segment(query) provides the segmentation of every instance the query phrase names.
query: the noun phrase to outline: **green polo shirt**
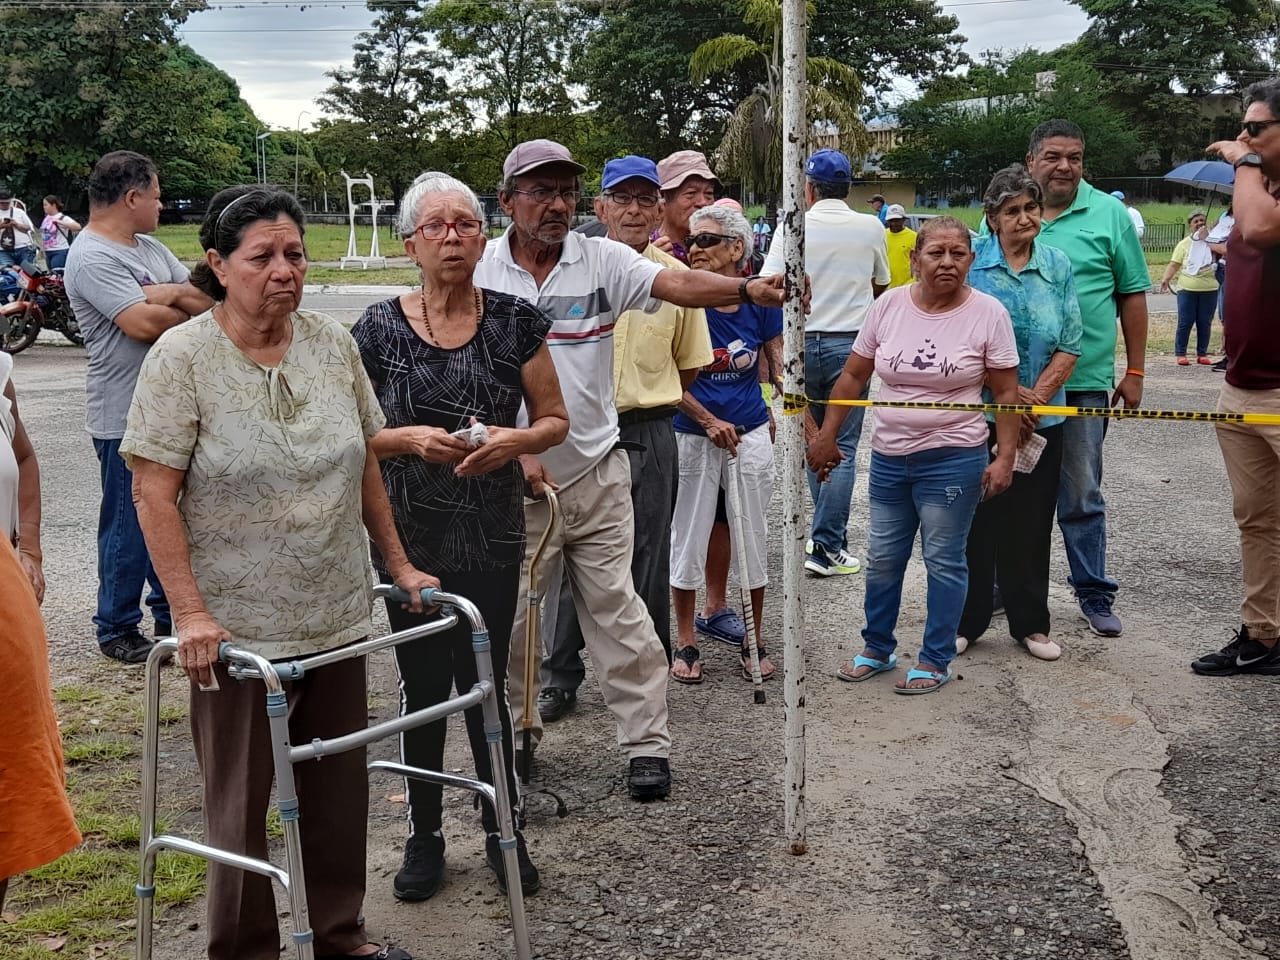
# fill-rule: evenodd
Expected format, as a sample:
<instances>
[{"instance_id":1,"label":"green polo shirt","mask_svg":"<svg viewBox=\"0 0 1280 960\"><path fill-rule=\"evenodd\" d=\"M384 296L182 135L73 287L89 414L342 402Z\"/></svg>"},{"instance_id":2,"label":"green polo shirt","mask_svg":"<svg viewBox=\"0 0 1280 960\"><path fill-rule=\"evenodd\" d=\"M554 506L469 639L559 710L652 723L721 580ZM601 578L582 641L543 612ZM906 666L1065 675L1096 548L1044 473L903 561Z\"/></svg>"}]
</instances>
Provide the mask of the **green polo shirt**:
<instances>
[{"instance_id":1,"label":"green polo shirt","mask_svg":"<svg viewBox=\"0 0 1280 960\"><path fill-rule=\"evenodd\" d=\"M1117 339L1117 312L1116 295L1148 291L1151 284L1146 261L1132 221L1123 203L1082 180L1072 204L1053 220L1044 222L1040 236L1043 242L1064 252L1071 263L1083 325L1080 356L1073 373L1066 385L1067 390L1110 390L1115 384L1115 351Z\"/></svg>"}]
</instances>

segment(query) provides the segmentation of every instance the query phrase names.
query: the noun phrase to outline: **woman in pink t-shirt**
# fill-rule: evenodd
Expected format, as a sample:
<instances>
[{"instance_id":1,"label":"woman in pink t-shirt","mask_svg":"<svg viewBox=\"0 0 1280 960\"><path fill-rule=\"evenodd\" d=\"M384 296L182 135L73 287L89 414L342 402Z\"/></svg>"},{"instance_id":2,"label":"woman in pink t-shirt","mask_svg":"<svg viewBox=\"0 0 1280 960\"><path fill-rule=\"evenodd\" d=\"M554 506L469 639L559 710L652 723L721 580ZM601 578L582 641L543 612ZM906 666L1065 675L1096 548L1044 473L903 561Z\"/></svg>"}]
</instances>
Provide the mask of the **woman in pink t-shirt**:
<instances>
[{"instance_id":1,"label":"woman in pink t-shirt","mask_svg":"<svg viewBox=\"0 0 1280 960\"><path fill-rule=\"evenodd\" d=\"M1016 413L996 416L1000 453L991 461L986 446L987 431L982 413L885 407L876 410L870 471L870 526L862 653L838 669L840 679L857 682L891 670L897 665L895 634L905 571L918 529L928 578L926 623L917 667L894 687L898 694L932 693L952 678L949 665L956 655L955 636L967 589L966 540L979 500L999 494L1010 485L1019 427ZM830 397L832 401L857 398L874 372L883 382L876 399L883 402L980 403L985 382L997 403L1017 403L1018 358L1010 316L997 299L971 289L965 283L973 257L968 227L953 217L937 217L922 226L910 259L919 283L890 290L875 302ZM823 479L841 460L835 439L849 407L833 404L807 454L811 468Z\"/></svg>"}]
</instances>

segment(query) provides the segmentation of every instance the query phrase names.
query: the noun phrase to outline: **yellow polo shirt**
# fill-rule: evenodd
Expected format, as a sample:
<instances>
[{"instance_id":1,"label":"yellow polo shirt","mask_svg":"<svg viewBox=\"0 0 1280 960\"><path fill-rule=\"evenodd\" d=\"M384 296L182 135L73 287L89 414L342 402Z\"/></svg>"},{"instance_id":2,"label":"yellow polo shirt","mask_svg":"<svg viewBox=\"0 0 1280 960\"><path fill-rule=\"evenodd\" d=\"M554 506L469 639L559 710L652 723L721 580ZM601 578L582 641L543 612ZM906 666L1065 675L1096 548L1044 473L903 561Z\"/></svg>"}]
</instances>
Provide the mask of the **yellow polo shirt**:
<instances>
[{"instance_id":1,"label":"yellow polo shirt","mask_svg":"<svg viewBox=\"0 0 1280 960\"><path fill-rule=\"evenodd\" d=\"M905 226L902 230L896 233L887 229L885 234L891 278L889 287L896 287L911 283L910 252L915 246L917 236L916 232Z\"/></svg>"},{"instance_id":2,"label":"yellow polo shirt","mask_svg":"<svg viewBox=\"0 0 1280 960\"><path fill-rule=\"evenodd\" d=\"M685 308L661 300L659 309L653 313L631 310L619 315L614 330L614 366L615 402L619 414L636 409L677 405L683 396L679 370L698 369L711 363L713 358L705 312L700 308ZM689 268L650 243L642 255L665 268L684 270Z\"/></svg>"}]
</instances>

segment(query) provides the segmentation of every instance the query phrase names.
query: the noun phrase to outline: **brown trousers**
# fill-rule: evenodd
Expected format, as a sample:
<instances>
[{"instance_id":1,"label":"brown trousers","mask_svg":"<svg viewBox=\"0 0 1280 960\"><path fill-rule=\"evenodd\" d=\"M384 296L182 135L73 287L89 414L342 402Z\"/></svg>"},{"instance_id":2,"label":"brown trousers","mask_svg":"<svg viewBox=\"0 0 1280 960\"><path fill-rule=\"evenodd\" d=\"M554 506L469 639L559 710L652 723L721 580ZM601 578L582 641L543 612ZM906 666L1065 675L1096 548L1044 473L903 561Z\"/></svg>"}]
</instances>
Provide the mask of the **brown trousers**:
<instances>
[{"instance_id":1,"label":"brown trousers","mask_svg":"<svg viewBox=\"0 0 1280 960\"><path fill-rule=\"evenodd\" d=\"M361 913L365 889L368 795L365 750L357 750L295 765L294 770L300 805L300 828L309 912L317 955L349 953L366 943ZM235 681L217 664L218 692L203 693L191 685L191 724L203 782L206 839L212 846L263 859L267 851L265 824L274 776L264 686L260 681ZM279 960L281 937L270 879L210 862L207 877L208 957L212 960ZM296 745L344 734L367 726L365 662L355 659L319 669L285 686L289 705L290 739Z\"/></svg>"},{"instance_id":2,"label":"brown trousers","mask_svg":"<svg viewBox=\"0 0 1280 960\"><path fill-rule=\"evenodd\" d=\"M1234 517L1239 529L1244 585L1241 618L1251 637L1262 640L1280 637L1280 427L1221 423L1216 425L1217 435L1231 487ZM1217 408L1221 412L1280 414L1280 390L1246 390L1224 384Z\"/></svg>"}]
</instances>

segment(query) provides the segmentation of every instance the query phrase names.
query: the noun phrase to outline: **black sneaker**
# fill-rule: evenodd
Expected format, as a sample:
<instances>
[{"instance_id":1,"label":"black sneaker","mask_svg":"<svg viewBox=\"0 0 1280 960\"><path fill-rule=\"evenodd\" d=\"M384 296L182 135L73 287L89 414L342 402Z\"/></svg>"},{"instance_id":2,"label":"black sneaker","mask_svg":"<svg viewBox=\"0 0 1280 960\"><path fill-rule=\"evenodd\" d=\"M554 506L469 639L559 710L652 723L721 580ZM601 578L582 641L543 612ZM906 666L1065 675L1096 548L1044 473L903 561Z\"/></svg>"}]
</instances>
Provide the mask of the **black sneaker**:
<instances>
[{"instance_id":1,"label":"black sneaker","mask_svg":"<svg viewBox=\"0 0 1280 960\"><path fill-rule=\"evenodd\" d=\"M634 758L630 761L628 779L628 790L632 798L641 801L665 798L670 794L671 780L669 761L665 758L643 756Z\"/></svg>"},{"instance_id":2,"label":"black sneaker","mask_svg":"<svg viewBox=\"0 0 1280 960\"><path fill-rule=\"evenodd\" d=\"M568 713L576 703L576 692L554 687L545 687L540 692L537 699L537 707L541 720L545 723L551 723L560 719Z\"/></svg>"},{"instance_id":3,"label":"black sneaker","mask_svg":"<svg viewBox=\"0 0 1280 960\"><path fill-rule=\"evenodd\" d=\"M149 640L138 631L134 630L110 640L100 645L101 652L108 657L127 664L144 664L148 657L154 645L153 641Z\"/></svg>"},{"instance_id":4,"label":"black sneaker","mask_svg":"<svg viewBox=\"0 0 1280 960\"><path fill-rule=\"evenodd\" d=\"M443 837L434 833L423 836L412 836L406 841L402 868L393 879L393 894L398 900L414 902L424 901L436 894L442 885L445 860L444 856L445 844Z\"/></svg>"},{"instance_id":5,"label":"black sneaker","mask_svg":"<svg viewBox=\"0 0 1280 960\"><path fill-rule=\"evenodd\" d=\"M156 621L154 625L154 636L157 640L162 639L176 638L177 636L170 622L162 621Z\"/></svg>"},{"instance_id":6,"label":"black sneaker","mask_svg":"<svg viewBox=\"0 0 1280 960\"><path fill-rule=\"evenodd\" d=\"M1223 358L1213 365L1211 369L1216 372L1224 372L1227 370L1229 358L1225 356Z\"/></svg>"},{"instance_id":7,"label":"black sneaker","mask_svg":"<svg viewBox=\"0 0 1280 960\"><path fill-rule=\"evenodd\" d=\"M540 886L540 877L537 868L533 865L529 856L525 840L521 831L515 830L516 847L522 894L529 895L536 893ZM491 832L486 838L485 849L485 861L495 875L500 891L505 895L508 888L499 835Z\"/></svg>"},{"instance_id":8,"label":"black sneaker","mask_svg":"<svg viewBox=\"0 0 1280 960\"><path fill-rule=\"evenodd\" d=\"M1191 664L1191 668L1196 674L1208 676L1228 676L1240 674L1280 675L1280 642L1269 647L1249 637L1247 627L1243 625L1231 641L1219 651L1205 655Z\"/></svg>"}]
</instances>

